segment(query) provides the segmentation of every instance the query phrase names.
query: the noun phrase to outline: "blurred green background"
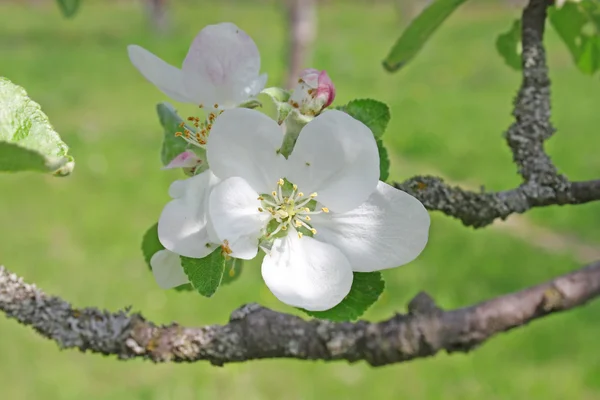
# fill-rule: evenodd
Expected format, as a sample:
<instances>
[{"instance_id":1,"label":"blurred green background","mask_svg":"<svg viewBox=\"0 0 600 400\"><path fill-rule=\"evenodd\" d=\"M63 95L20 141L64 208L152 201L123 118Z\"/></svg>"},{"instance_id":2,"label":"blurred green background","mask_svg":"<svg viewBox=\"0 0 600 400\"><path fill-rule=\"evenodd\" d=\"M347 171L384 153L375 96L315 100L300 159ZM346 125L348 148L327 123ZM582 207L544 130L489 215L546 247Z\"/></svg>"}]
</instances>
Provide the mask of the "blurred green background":
<instances>
[{"instance_id":1,"label":"blurred green background","mask_svg":"<svg viewBox=\"0 0 600 400\"><path fill-rule=\"evenodd\" d=\"M280 84L285 74L286 29L281 5L274 1L170 1L171 32L163 36L153 33L141 4L131 1L110 2L86 0L74 20L63 19L52 1L0 2L0 74L25 87L33 98L41 104L78 162L73 175L66 179L30 174L0 175L0 262L52 294L57 294L81 307L91 305L114 310L130 305L159 324L174 321L191 326L226 322L230 311L252 300L281 311L293 311L275 300L261 281L258 264L248 264L238 282L221 288L211 300L193 294L160 291L145 267L139 248L143 232L154 223L166 202L168 184L181 175L159 170L159 150L162 132L153 107L165 98L128 63L126 44L140 44L173 64L180 64L194 35L206 24L232 20L257 41L270 85ZM516 331L499 336L471 354L439 355L433 358L375 369L363 363L355 364L269 360L215 367L202 362L189 365L155 365L140 361L123 362L100 356L62 350L11 320L0 317L0 396L4 399L128 399L319 399L323 398L424 399L600 399L600 353L596 348L600 334L600 302L560 315L553 316ZM496 36L507 29L520 11L502 2L471 2L454 14L410 65L393 76L384 72L380 63L401 30L396 6L391 0L378 2L339 0L320 4L318 35L311 66L327 70L337 86L337 105L358 97L370 97L389 103L393 119L384 139L393 158L392 180L402 180L414 174L432 172L473 187L485 183L489 189L509 188L520 182L501 133L511 124L511 104L520 80L519 74L505 66L493 47ZM574 207L553 207L531 212L507 229L504 222L477 232L434 212L430 242L420 259L402 268L384 272L388 287L382 299L364 316L371 321L387 318L394 312L404 312L406 302L420 290L429 291L444 308L460 307L545 280L578 267L600 244L600 203ZM599 178L600 81L580 74L551 28L547 35L553 92L554 120L559 132L546 146L560 169L574 180ZM561 240L551 244L539 231Z\"/></svg>"}]
</instances>

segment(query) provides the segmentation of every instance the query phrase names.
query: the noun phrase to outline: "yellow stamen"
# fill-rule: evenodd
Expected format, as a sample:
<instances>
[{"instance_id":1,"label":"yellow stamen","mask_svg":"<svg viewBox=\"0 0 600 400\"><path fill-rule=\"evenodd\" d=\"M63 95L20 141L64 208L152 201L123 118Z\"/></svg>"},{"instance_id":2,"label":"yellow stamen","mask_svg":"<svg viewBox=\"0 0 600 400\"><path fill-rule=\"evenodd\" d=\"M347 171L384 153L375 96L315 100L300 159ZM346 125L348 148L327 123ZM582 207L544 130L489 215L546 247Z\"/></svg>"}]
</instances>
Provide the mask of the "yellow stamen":
<instances>
[{"instance_id":1,"label":"yellow stamen","mask_svg":"<svg viewBox=\"0 0 600 400\"><path fill-rule=\"evenodd\" d=\"M322 207L322 208L321 210L325 213L329 213L329 209L326 207Z\"/></svg>"},{"instance_id":2,"label":"yellow stamen","mask_svg":"<svg viewBox=\"0 0 600 400\"><path fill-rule=\"evenodd\" d=\"M313 235L316 235L317 234L317 230L313 228L312 227L311 231Z\"/></svg>"},{"instance_id":3,"label":"yellow stamen","mask_svg":"<svg viewBox=\"0 0 600 400\"><path fill-rule=\"evenodd\" d=\"M285 185L284 184L284 181L281 177L278 181L278 185L281 186Z\"/></svg>"},{"instance_id":4,"label":"yellow stamen","mask_svg":"<svg viewBox=\"0 0 600 400\"><path fill-rule=\"evenodd\" d=\"M303 236L304 235L300 232L298 232L298 238L300 238L300 240Z\"/></svg>"},{"instance_id":5,"label":"yellow stamen","mask_svg":"<svg viewBox=\"0 0 600 400\"><path fill-rule=\"evenodd\" d=\"M310 197L313 198L317 197L319 195L315 192L314 192L310 194Z\"/></svg>"}]
</instances>

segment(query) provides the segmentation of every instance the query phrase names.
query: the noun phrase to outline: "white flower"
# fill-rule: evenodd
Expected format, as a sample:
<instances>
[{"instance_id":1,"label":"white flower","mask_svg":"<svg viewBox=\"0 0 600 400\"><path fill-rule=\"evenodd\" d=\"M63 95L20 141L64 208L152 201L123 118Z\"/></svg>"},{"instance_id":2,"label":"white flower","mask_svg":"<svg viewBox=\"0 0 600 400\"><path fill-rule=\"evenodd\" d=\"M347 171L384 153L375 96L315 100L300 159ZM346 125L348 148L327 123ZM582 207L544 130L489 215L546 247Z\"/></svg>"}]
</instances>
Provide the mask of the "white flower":
<instances>
[{"instance_id":1,"label":"white flower","mask_svg":"<svg viewBox=\"0 0 600 400\"><path fill-rule=\"evenodd\" d=\"M208 217L208 209L209 193L219 181L209 169L199 174L190 178L173 182L169 189L169 195L174 199L166 205L159 219L158 226L158 238L168 253L157 252L151 259L151 265L155 279L161 288L168 289L189 282L178 259L179 255L195 258L202 258L207 256L220 246L221 242L214 231Z\"/></svg>"},{"instance_id":2,"label":"white flower","mask_svg":"<svg viewBox=\"0 0 600 400\"><path fill-rule=\"evenodd\" d=\"M193 41L180 69L169 64L138 45L127 46L130 60L142 75L168 96L177 101L202 105L210 109L215 108L223 109L235 107L256 95L264 88L267 78L266 73L259 76L260 66L260 57L256 44L247 34L232 23L222 23L215 25L210 25L201 30Z\"/></svg>"},{"instance_id":3,"label":"white flower","mask_svg":"<svg viewBox=\"0 0 600 400\"><path fill-rule=\"evenodd\" d=\"M353 271L369 272L394 267L410 262L420 254L428 240L429 214L417 199L378 180L379 160L376 144L371 132L366 126L341 111L331 110L321 114L303 128L293 151L287 160L278 153L283 134L277 123L259 112L247 109L227 110L215 121L207 148L207 158L216 181L209 188L206 181L197 180L177 189L198 193L200 197L186 192L184 197L197 199L185 205L185 212L174 205L163 212L159 226L161 240L177 252L195 253L206 240L185 240L180 233L190 221L181 219L181 214L191 215L206 206L206 197L209 190L209 229L220 241L228 244L232 258L254 259L260 245L266 242L272 246L263 260L262 273L265 282L278 299L290 305L316 311L329 309L340 303L352 287ZM162 228L161 224L169 224L169 229Z\"/></svg>"}]
</instances>

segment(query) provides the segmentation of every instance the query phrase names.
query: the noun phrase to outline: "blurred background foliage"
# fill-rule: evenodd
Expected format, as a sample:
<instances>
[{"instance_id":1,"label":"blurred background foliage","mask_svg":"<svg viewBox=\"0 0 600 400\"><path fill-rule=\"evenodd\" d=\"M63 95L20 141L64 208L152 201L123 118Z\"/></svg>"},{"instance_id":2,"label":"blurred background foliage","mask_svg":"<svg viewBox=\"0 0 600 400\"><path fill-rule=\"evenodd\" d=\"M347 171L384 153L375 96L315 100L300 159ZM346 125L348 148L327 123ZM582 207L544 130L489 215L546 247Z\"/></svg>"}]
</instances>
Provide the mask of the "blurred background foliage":
<instances>
[{"instance_id":1,"label":"blurred background foliage","mask_svg":"<svg viewBox=\"0 0 600 400\"><path fill-rule=\"evenodd\" d=\"M126 45L136 42L177 66L183 59L193 37L204 25L231 20L256 40L270 85L282 84L286 74L287 30L283 6L278 1L228 0L168 2L168 29L159 34L150 22L143 4L132 1L85 0L74 19L64 19L54 1L0 1L0 73L28 90L29 95L43 107L78 163L73 176L63 179L26 173L0 176L0 262L48 292L62 296L78 306L96 306L113 310L130 305L158 323L178 322L189 326L226 322L231 310L252 300L281 311L295 312L277 301L261 281L258 262L247 263L240 279L208 300L196 294L159 290L149 273L139 250L142 235L156 220L168 198L167 187L180 174L160 170L159 152L162 134L154 106L166 98L142 78L127 60ZM498 337L471 354L445 355L377 369L358 364L266 360L216 368L202 362L190 365L153 365L139 361L127 362L69 351L59 352L55 345L7 318L0 318L0 394L5 399L239 399L401 398L420 399L600 399L600 359L595 349L600 329L599 302ZM409 12L402 1L365 1L329 0L318 3L318 34L308 66L327 70L337 86L337 106L355 98L370 97L389 103L393 118L384 138L392 160L391 180L402 180L415 174L434 173L466 186L499 189L517 186L519 178L501 134L511 123L512 100L520 81L519 73L507 67L495 50L495 37L508 29L521 10L507 1L469 2L450 17L410 65L391 76L380 65L405 23ZM573 269L600 253L600 204L541 209L476 232L434 212L429 246L415 263L385 273L387 288L381 299L364 317L375 321L405 310L405 303L421 289L430 292L444 308L460 307L527 286ZM559 133L546 144L559 169L574 180L599 178L600 81L579 73L556 33L549 29L546 39L553 90L554 121ZM194 108L180 106L182 116L194 112Z\"/></svg>"}]
</instances>

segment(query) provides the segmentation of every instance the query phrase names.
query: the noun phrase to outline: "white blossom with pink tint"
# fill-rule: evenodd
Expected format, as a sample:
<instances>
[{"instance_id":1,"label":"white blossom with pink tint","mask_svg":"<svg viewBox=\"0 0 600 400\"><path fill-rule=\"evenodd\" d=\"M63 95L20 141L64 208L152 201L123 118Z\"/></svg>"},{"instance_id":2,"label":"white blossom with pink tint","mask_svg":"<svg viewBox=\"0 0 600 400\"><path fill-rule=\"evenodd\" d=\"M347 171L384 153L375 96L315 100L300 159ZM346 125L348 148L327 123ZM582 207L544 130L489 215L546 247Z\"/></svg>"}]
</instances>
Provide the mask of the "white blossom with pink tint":
<instances>
[{"instance_id":1,"label":"white blossom with pink tint","mask_svg":"<svg viewBox=\"0 0 600 400\"><path fill-rule=\"evenodd\" d=\"M200 31L193 41L180 69L167 63L142 47L135 45L127 46L130 60L143 76L173 100L205 106L210 109L222 109L233 108L255 96L264 88L267 78L266 74L259 75L261 62L258 48L252 39L243 31L232 23L222 23L214 25L209 25Z\"/></svg>"}]
</instances>

